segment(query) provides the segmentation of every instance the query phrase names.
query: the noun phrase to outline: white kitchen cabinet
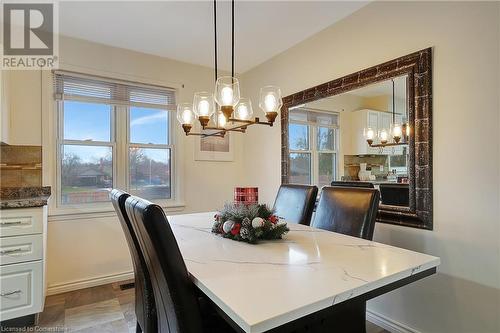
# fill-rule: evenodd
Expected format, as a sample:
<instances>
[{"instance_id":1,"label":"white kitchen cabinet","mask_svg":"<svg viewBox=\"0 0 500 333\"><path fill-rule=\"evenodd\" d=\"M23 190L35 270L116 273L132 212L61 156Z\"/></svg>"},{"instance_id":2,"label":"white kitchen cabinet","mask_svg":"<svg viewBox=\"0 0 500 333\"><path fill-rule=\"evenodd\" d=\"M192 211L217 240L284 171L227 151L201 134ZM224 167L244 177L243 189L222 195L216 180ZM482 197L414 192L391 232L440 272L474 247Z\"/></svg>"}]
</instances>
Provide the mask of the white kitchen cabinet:
<instances>
[{"instance_id":1,"label":"white kitchen cabinet","mask_svg":"<svg viewBox=\"0 0 500 333\"><path fill-rule=\"evenodd\" d=\"M43 308L43 296L44 290L39 288L43 283L43 264L41 260L32 262L13 264L1 267L0 282L1 289L0 296L1 300L0 305L0 317L2 321L20 317L36 313L41 312Z\"/></svg>"},{"instance_id":2,"label":"white kitchen cabinet","mask_svg":"<svg viewBox=\"0 0 500 333\"><path fill-rule=\"evenodd\" d=\"M45 280L46 252L47 206L39 207L4 209L0 210L0 320L3 321L36 314L43 311L46 288Z\"/></svg>"}]
</instances>

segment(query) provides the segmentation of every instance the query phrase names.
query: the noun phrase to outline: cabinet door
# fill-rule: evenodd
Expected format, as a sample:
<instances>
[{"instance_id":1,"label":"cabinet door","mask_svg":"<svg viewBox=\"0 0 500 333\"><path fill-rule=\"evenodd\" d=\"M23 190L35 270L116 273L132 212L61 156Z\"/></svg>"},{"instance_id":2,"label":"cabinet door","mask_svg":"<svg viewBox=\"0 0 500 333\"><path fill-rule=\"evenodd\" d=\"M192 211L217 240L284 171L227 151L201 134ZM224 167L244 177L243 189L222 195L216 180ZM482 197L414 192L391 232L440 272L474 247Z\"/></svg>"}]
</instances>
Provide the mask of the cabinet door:
<instances>
[{"instance_id":1,"label":"cabinet door","mask_svg":"<svg viewBox=\"0 0 500 333\"><path fill-rule=\"evenodd\" d=\"M3 320L7 320L18 317L40 312L43 310L43 290L44 290L42 273L43 271L43 265L41 261L7 265L0 267L0 316Z\"/></svg>"},{"instance_id":2,"label":"cabinet door","mask_svg":"<svg viewBox=\"0 0 500 333\"><path fill-rule=\"evenodd\" d=\"M369 111L368 114L367 121L368 127L370 127L376 132L378 131L379 125L379 112L371 111Z\"/></svg>"},{"instance_id":3,"label":"cabinet door","mask_svg":"<svg viewBox=\"0 0 500 333\"><path fill-rule=\"evenodd\" d=\"M379 113L378 122L378 126L379 130L386 129L388 132L390 129L391 121L392 117L391 114L382 112Z\"/></svg>"}]
</instances>

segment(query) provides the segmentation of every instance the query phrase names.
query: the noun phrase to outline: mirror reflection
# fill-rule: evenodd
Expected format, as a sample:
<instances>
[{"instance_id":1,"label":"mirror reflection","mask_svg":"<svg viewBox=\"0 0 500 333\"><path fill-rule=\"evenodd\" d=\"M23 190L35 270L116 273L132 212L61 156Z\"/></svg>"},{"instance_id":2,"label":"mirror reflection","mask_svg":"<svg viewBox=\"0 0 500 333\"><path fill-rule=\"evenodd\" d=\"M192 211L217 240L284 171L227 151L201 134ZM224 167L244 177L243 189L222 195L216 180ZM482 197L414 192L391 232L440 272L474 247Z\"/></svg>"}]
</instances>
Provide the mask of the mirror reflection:
<instances>
[{"instance_id":1,"label":"mirror reflection","mask_svg":"<svg viewBox=\"0 0 500 333\"><path fill-rule=\"evenodd\" d=\"M305 184L313 184L322 187L336 181L356 182L358 186L372 186L381 190L381 204L397 206L409 206L409 179L408 174L409 152L409 136L410 132L408 111L407 76L405 75L291 108L289 114L290 183Z\"/></svg>"}]
</instances>

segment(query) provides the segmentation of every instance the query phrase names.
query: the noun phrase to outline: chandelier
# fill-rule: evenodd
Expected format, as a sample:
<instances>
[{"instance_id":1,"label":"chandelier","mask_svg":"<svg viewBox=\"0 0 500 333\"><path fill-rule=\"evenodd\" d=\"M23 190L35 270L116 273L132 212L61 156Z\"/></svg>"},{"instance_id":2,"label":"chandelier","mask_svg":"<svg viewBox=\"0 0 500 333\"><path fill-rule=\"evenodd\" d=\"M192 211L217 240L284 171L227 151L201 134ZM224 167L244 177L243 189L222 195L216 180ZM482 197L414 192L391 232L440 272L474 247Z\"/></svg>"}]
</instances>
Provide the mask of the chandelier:
<instances>
[{"instance_id":1,"label":"chandelier","mask_svg":"<svg viewBox=\"0 0 500 333\"><path fill-rule=\"evenodd\" d=\"M401 124L396 122L395 101L395 83L393 78L392 80L392 121L389 132L384 128L380 129L376 134L374 129L370 127L366 127L363 134L367 142L370 147L379 148L394 146L404 145L408 145L410 132L410 127L408 123ZM374 143L375 139L378 139L380 143Z\"/></svg>"},{"instance_id":2,"label":"chandelier","mask_svg":"<svg viewBox=\"0 0 500 333\"><path fill-rule=\"evenodd\" d=\"M252 101L248 98L240 97L240 91L239 82L234 73L234 0L231 1L231 23L232 35L231 50L232 54L231 59L231 76L224 76L218 77L217 60L217 2L214 0L214 50L215 88L213 93L209 92L198 92L194 94L193 103L182 103L177 106L177 118L187 136L194 135L204 137L215 136L224 137L227 132L238 132L245 133L248 126L255 125L262 125L273 126L275 120L282 105L282 97L280 88L275 86L265 86L260 89L259 106L264 112L267 121L261 121L258 117L252 118L253 114ZM212 130L209 132L204 132L196 133L191 131L197 118L202 130ZM215 126L209 125L211 119Z\"/></svg>"}]
</instances>

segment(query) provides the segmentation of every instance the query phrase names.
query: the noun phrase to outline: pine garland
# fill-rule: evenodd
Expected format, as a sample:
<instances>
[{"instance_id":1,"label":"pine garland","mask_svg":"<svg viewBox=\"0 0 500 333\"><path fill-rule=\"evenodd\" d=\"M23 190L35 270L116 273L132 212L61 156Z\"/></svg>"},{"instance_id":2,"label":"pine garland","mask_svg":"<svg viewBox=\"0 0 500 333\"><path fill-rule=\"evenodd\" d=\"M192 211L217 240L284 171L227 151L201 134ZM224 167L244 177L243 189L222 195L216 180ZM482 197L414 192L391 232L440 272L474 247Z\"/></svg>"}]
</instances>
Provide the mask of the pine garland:
<instances>
[{"instance_id":1,"label":"pine garland","mask_svg":"<svg viewBox=\"0 0 500 333\"><path fill-rule=\"evenodd\" d=\"M248 205L230 203L226 203L221 211L214 216L215 221L212 228L212 232L237 241L243 241L254 244L260 239L269 240L280 239L290 230L285 223L280 223L278 218L271 209L264 205Z\"/></svg>"}]
</instances>

